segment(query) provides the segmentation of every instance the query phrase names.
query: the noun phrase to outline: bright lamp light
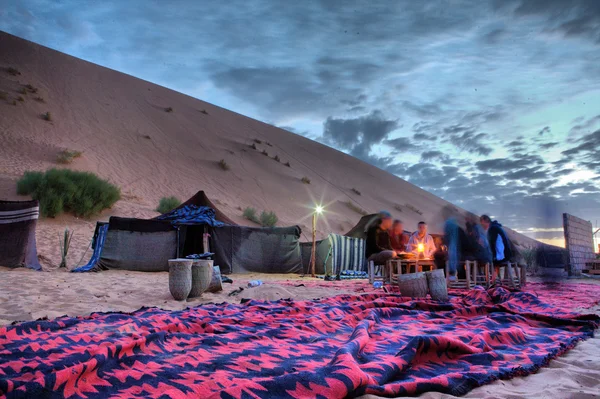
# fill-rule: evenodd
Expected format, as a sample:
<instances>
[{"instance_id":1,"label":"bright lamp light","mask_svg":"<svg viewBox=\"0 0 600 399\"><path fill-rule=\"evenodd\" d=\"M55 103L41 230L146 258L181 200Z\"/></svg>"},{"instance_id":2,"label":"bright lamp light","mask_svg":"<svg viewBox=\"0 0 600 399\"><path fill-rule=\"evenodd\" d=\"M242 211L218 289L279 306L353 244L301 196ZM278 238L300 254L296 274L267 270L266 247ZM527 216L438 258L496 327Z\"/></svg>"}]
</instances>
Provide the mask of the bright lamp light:
<instances>
[{"instance_id":1,"label":"bright lamp light","mask_svg":"<svg viewBox=\"0 0 600 399\"><path fill-rule=\"evenodd\" d=\"M315 210L317 214L321 214L324 210L324 207L320 206L322 205L317 205L319 206L316 206Z\"/></svg>"}]
</instances>

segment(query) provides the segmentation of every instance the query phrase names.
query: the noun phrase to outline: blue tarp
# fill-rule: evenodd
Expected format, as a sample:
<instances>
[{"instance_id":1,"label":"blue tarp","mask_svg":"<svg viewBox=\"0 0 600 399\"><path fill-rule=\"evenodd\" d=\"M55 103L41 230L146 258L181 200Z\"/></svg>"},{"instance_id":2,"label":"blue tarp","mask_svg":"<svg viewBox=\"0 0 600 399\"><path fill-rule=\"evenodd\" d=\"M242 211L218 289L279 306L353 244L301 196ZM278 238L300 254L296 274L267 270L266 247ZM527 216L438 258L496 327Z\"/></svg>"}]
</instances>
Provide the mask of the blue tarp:
<instances>
[{"instance_id":1,"label":"blue tarp","mask_svg":"<svg viewBox=\"0 0 600 399\"><path fill-rule=\"evenodd\" d=\"M225 224L215 219L215 212L211 207L192 205L186 205L172 211L157 217L156 219L159 220L169 221L173 224L206 224L213 227L219 227Z\"/></svg>"},{"instance_id":2,"label":"blue tarp","mask_svg":"<svg viewBox=\"0 0 600 399\"><path fill-rule=\"evenodd\" d=\"M92 256L90 260L87 264L72 270L72 272L88 272L94 270L100 258L102 249L104 245L105 240L109 225L108 223L98 226L98 230L97 234L92 243L93 248L93 252Z\"/></svg>"}]
</instances>

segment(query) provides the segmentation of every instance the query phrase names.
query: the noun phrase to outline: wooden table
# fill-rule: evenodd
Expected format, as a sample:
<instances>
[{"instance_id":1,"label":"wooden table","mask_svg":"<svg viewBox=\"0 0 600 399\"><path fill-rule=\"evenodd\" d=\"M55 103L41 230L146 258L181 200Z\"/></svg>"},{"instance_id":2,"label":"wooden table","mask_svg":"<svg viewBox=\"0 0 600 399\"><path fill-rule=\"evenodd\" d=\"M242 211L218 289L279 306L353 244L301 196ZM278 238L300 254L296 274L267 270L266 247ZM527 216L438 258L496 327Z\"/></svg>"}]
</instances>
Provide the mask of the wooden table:
<instances>
[{"instance_id":1,"label":"wooden table","mask_svg":"<svg viewBox=\"0 0 600 399\"><path fill-rule=\"evenodd\" d=\"M585 262L586 268L584 271L588 274L600 275L600 260L589 260Z\"/></svg>"}]
</instances>

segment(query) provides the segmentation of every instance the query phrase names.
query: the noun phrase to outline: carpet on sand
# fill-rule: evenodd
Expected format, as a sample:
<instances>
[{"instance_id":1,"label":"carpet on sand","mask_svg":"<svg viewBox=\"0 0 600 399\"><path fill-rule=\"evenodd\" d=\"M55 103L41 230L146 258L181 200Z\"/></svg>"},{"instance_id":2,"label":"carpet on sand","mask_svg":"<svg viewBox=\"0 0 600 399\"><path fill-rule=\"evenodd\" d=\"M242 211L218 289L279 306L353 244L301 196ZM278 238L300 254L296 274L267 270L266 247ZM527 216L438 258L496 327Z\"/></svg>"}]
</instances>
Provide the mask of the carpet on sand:
<instances>
[{"instance_id":1,"label":"carpet on sand","mask_svg":"<svg viewBox=\"0 0 600 399\"><path fill-rule=\"evenodd\" d=\"M305 301L281 300L272 302L249 300L239 304L208 304L180 311L145 308L132 313L107 313L75 318L65 317L49 321L28 322L0 328L0 394L9 398L54 397L85 398L131 398L136 397L165 398L275 398L340 398L368 393L383 396L416 395L430 390L459 395L495 379L531 373L581 340L591 337L600 320L597 315L582 315L546 303L530 292L510 292L502 288L486 290L478 287L443 303L427 300L416 300L381 291L359 295L340 295L324 299Z\"/></svg>"}]
</instances>

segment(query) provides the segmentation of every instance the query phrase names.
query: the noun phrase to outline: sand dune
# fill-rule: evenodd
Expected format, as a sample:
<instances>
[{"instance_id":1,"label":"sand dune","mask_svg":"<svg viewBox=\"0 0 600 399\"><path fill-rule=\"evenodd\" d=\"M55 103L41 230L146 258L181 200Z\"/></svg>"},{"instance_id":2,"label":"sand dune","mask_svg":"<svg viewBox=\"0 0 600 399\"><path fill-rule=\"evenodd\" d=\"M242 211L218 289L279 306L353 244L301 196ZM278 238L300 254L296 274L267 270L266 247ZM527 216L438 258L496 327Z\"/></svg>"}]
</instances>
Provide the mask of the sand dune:
<instances>
[{"instance_id":1,"label":"sand dune","mask_svg":"<svg viewBox=\"0 0 600 399\"><path fill-rule=\"evenodd\" d=\"M7 98L0 103L0 199L16 199L15 182L26 170L44 170L57 166L56 155L63 149L82 151L83 155L68 166L74 169L94 172L119 186L124 195L115 207L88 221L78 220L68 216L40 222L38 232L39 253L46 258L45 268L58 264L58 239L65 226L77 230L69 264L76 264L89 243L95 220L107 220L110 215L133 217L151 217L157 214L153 210L161 197L173 195L185 200L200 189L204 190L226 214L241 224L253 224L241 218L242 209L250 205L258 210L274 211L280 219L279 225L300 225L308 242L311 206L318 201L327 204L327 214L317 227L320 238L331 232L341 233L350 229L361 216L360 209L370 213L386 208L405 221L407 228L413 228L420 219L429 222L434 231L439 231L440 210L449 203L393 175L348 155L303 137L136 78L83 61L7 34L0 32L0 89ZM14 106L12 102L27 83L39 89L36 94L28 94ZM217 163L223 158L230 167L229 171L222 170ZM5 73L8 67L17 68L21 74L16 76ZM51 112L52 122L44 121L40 115ZM533 241L515 233L519 242ZM304 176L310 178L310 184L301 183Z\"/></svg>"}]
</instances>

